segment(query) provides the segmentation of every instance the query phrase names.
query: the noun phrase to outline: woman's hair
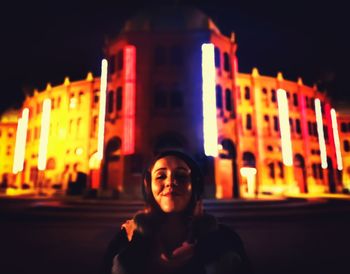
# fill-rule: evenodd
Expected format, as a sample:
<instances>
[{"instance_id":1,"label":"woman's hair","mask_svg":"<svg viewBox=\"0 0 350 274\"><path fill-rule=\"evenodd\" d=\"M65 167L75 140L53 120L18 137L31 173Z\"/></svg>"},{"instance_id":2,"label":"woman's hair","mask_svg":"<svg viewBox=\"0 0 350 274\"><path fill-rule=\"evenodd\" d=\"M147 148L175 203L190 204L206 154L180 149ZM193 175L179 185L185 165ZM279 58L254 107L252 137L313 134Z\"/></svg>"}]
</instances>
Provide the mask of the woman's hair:
<instances>
[{"instance_id":1,"label":"woman's hair","mask_svg":"<svg viewBox=\"0 0 350 274\"><path fill-rule=\"evenodd\" d=\"M192 157L185 153L177 150L168 150L162 152L153 158L149 165L145 170L143 174L142 191L144 199L147 205L152 212L162 213L162 211L157 203L154 198L151 188L151 171L156 162L160 159L168 156L172 156L176 157L180 159L186 163L190 169L191 173L191 178L192 192L190 201L188 206L185 210L184 213L188 215L192 215L196 205L196 202L202 198L203 188L203 176L200 167Z\"/></svg>"}]
</instances>

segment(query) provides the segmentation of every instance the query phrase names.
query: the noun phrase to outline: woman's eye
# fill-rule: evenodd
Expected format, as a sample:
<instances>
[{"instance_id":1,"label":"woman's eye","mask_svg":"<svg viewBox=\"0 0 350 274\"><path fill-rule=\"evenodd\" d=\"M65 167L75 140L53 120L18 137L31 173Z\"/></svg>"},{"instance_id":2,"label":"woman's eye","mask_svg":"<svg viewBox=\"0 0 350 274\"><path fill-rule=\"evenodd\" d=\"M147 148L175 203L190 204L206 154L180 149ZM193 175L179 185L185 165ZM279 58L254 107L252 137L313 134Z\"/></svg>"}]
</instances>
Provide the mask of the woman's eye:
<instances>
[{"instance_id":1,"label":"woman's eye","mask_svg":"<svg viewBox=\"0 0 350 274\"><path fill-rule=\"evenodd\" d=\"M165 179L166 178L165 174L158 174L157 176L156 174L156 179L159 180Z\"/></svg>"},{"instance_id":2,"label":"woman's eye","mask_svg":"<svg viewBox=\"0 0 350 274\"><path fill-rule=\"evenodd\" d=\"M186 182L190 181L190 176L186 174L176 174L175 177L176 180L180 182Z\"/></svg>"}]
</instances>

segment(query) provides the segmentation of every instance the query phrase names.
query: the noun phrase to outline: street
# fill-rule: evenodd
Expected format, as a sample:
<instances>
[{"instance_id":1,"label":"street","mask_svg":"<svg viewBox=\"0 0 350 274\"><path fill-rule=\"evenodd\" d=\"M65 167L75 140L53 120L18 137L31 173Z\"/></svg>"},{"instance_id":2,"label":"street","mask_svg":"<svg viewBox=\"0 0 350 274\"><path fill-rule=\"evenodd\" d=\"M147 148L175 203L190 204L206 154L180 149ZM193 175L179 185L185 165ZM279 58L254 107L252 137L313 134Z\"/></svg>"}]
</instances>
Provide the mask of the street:
<instances>
[{"instance_id":1,"label":"street","mask_svg":"<svg viewBox=\"0 0 350 274\"><path fill-rule=\"evenodd\" d=\"M0 199L0 250L1 274L28 273L42 274L47 273L82 273L91 274L99 272L99 265L105 249L109 241L125 219L131 217L136 210L142 207L142 202L110 201L56 200L44 199L40 200L30 199ZM349 259L350 201L332 201L322 200L308 201L300 199L298 200L252 201L205 201L205 207L208 212L214 214L221 221L235 229L242 239L256 274L279 273L337 274L350 272Z\"/></svg>"}]
</instances>

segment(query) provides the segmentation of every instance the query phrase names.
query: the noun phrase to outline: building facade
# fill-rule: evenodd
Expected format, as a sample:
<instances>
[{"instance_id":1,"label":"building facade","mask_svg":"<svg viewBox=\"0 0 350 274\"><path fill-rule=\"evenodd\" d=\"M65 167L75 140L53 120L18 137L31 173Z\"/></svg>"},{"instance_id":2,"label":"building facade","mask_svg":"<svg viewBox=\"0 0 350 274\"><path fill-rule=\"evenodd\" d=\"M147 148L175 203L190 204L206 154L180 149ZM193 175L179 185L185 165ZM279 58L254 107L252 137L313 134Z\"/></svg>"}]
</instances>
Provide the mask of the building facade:
<instances>
[{"instance_id":1,"label":"building facade","mask_svg":"<svg viewBox=\"0 0 350 274\"><path fill-rule=\"evenodd\" d=\"M276 77L261 76L256 68L250 74L238 73L237 44L233 33L230 38L223 35L211 19L199 10L187 7L167 8L142 13L128 20L118 36L108 41L103 50L109 65L106 104L104 144L104 156L101 162L96 158L98 137L100 79L89 74L85 80L70 82L68 78L59 86L48 85L44 91L34 91L32 95L26 97L18 118L26 108L29 113L23 170L15 173L14 185L51 192L74 192L77 184L86 191L94 191L101 196L112 196L116 194L121 198L141 197L140 186L143 169L152 157L162 150L172 148L187 151L198 161L204 170L206 196L219 198L250 197L260 194L281 195L304 193L340 193L349 188L350 174L349 142L350 126L350 116L337 115L343 168L339 166L339 154L336 150L337 136L332 125L331 101L324 93L303 84L301 79L294 81L285 80L280 72ZM48 139L45 155L45 169L38 170L41 139L44 118L43 103L48 98L50 102ZM288 119L291 148L291 165L285 165L281 129L281 108L289 110ZM212 74L204 65L205 58L203 43L212 48ZM206 107L214 108L214 129L207 131ZM204 145L214 132L215 137L214 156L208 156ZM214 78L210 100L204 99L206 78ZM287 105L282 106L278 98L282 88L287 99ZM12 174L9 168L0 167L2 174ZM1 139L0 153L9 141ZM7 166L12 164L11 159L6 157ZM318 102L322 116L318 118Z\"/></svg>"}]
</instances>

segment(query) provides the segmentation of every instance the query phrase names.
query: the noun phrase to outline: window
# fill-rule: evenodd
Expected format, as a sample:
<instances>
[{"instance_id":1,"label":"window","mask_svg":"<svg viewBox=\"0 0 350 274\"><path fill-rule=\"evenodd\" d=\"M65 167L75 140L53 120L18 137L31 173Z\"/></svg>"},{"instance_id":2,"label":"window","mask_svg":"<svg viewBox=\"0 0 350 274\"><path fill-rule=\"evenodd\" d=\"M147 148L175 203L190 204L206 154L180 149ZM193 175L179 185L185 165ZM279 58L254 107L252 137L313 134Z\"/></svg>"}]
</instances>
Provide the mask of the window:
<instances>
[{"instance_id":1,"label":"window","mask_svg":"<svg viewBox=\"0 0 350 274\"><path fill-rule=\"evenodd\" d=\"M83 91L80 91L78 95L78 104L79 106L83 103L84 93Z\"/></svg>"},{"instance_id":2,"label":"window","mask_svg":"<svg viewBox=\"0 0 350 274\"><path fill-rule=\"evenodd\" d=\"M301 134L301 128L300 119L297 119L295 120L296 124L296 132L299 134Z\"/></svg>"},{"instance_id":3,"label":"window","mask_svg":"<svg viewBox=\"0 0 350 274\"><path fill-rule=\"evenodd\" d=\"M181 108L183 105L183 97L181 92L179 91L172 91L171 94L170 99L170 103L172 108Z\"/></svg>"},{"instance_id":4,"label":"window","mask_svg":"<svg viewBox=\"0 0 350 274\"><path fill-rule=\"evenodd\" d=\"M251 130L252 128L252 119L251 114L247 114L246 119L246 128L247 130Z\"/></svg>"},{"instance_id":5,"label":"window","mask_svg":"<svg viewBox=\"0 0 350 274\"><path fill-rule=\"evenodd\" d=\"M96 136L97 131L98 127L98 116L94 116L92 119L92 125L91 132L91 136Z\"/></svg>"},{"instance_id":6,"label":"window","mask_svg":"<svg viewBox=\"0 0 350 274\"><path fill-rule=\"evenodd\" d=\"M273 117L274 125L274 129L276 132L279 131L279 124L278 117L276 116Z\"/></svg>"},{"instance_id":7,"label":"window","mask_svg":"<svg viewBox=\"0 0 350 274\"><path fill-rule=\"evenodd\" d=\"M171 60L170 60L172 65L179 66L183 65L184 58L183 55L183 49L179 46L173 46L171 49Z\"/></svg>"},{"instance_id":8,"label":"window","mask_svg":"<svg viewBox=\"0 0 350 274\"><path fill-rule=\"evenodd\" d=\"M341 125L341 132L346 133L347 131L347 124L344 122L342 122Z\"/></svg>"},{"instance_id":9,"label":"window","mask_svg":"<svg viewBox=\"0 0 350 274\"><path fill-rule=\"evenodd\" d=\"M118 111L122 110L122 87L118 87L117 89L116 96L116 110Z\"/></svg>"},{"instance_id":10,"label":"window","mask_svg":"<svg viewBox=\"0 0 350 274\"><path fill-rule=\"evenodd\" d=\"M294 131L293 126L293 119L291 118L289 118L290 127L290 131L293 132Z\"/></svg>"},{"instance_id":11,"label":"window","mask_svg":"<svg viewBox=\"0 0 350 274\"><path fill-rule=\"evenodd\" d=\"M273 89L271 91L271 100L272 102L276 102L277 101L276 96L276 91L277 90Z\"/></svg>"},{"instance_id":12,"label":"window","mask_svg":"<svg viewBox=\"0 0 350 274\"><path fill-rule=\"evenodd\" d=\"M269 177L273 179L275 178L275 174L274 163L272 162L268 164L269 173Z\"/></svg>"},{"instance_id":13,"label":"window","mask_svg":"<svg viewBox=\"0 0 350 274\"><path fill-rule=\"evenodd\" d=\"M267 90L264 86L264 88L262 88L262 92L265 96L267 94Z\"/></svg>"},{"instance_id":14,"label":"window","mask_svg":"<svg viewBox=\"0 0 350 274\"><path fill-rule=\"evenodd\" d=\"M229 55L226 51L224 54L224 70L228 72L231 71L230 60Z\"/></svg>"},{"instance_id":15,"label":"window","mask_svg":"<svg viewBox=\"0 0 350 274\"><path fill-rule=\"evenodd\" d=\"M268 115L264 115L264 119L267 123L269 120L269 116Z\"/></svg>"},{"instance_id":16,"label":"window","mask_svg":"<svg viewBox=\"0 0 350 274\"><path fill-rule=\"evenodd\" d=\"M157 46L155 49L154 56L154 61L156 66L160 66L165 64L166 62L166 55L165 48L161 46Z\"/></svg>"},{"instance_id":17,"label":"window","mask_svg":"<svg viewBox=\"0 0 350 274\"><path fill-rule=\"evenodd\" d=\"M118 51L117 54L117 70L119 71L123 70L124 62L124 53L122 49Z\"/></svg>"},{"instance_id":18,"label":"window","mask_svg":"<svg viewBox=\"0 0 350 274\"><path fill-rule=\"evenodd\" d=\"M94 90L93 95L93 105L97 105L99 101L99 90Z\"/></svg>"},{"instance_id":19,"label":"window","mask_svg":"<svg viewBox=\"0 0 350 274\"><path fill-rule=\"evenodd\" d=\"M306 96L305 99L306 108L310 108L310 103L309 98L310 97Z\"/></svg>"},{"instance_id":20,"label":"window","mask_svg":"<svg viewBox=\"0 0 350 274\"><path fill-rule=\"evenodd\" d=\"M61 97L58 97L57 100L56 108L60 108L61 102Z\"/></svg>"},{"instance_id":21,"label":"window","mask_svg":"<svg viewBox=\"0 0 350 274\"><path fill-rule=\"evenodd\" d=\"M322 179L323 179L323 170L321 166L321 164L316 165L318 166L319 178Z\"/></svg>"},{"instance_id":22,"label":"window","mask_svg":"<svg viewBox=\"0 0 350 274\"><path fill-rule=\"evenodd\" d=\"M76 97L75 99L73 92L70 96L69 103L69 108L76 108L77 104L77 102Z\"/></svg>"},{"instance_id":23,"label":"window","mask_svg":"<svg viewBox=\"0 0 350 274\"><path fill-rule=\"evenodd\" d=\"M293 104L294 106L298 106L298 96L295 92L293 95Z\"/></svg>"},{"instance_id":24,"label":"window","mask_svg":"<svg viewBox=\"0 0 350 274\"><path fill-rule=\"evenodd\" d=\"M115 63L116 55L111 55L109 59L109 65L108 63L109 71L112 75L115 71Z\"/></svg>"},{"instance_id":25,"label":"window","mask_svg":"<svg viewBox=\"0 0 350 274\"><path fill-rule=\"evenodd\" d=\"M311 122L309 121L307 122L308 126L308 132L310 136L313 136L313 127Z\"/></svg>"},{"instance_id":26,"label":"window","mask_svg":"<svg viewBox=\"0 0 350 274\"><path fill-rule=\"evenodd\" d=\"M114 91L112 90L108 92L107 108L107 112L110 113L114 112L113 111L114 101Z\"/></svg>"},{"instance_id":27,"label":"window","mask_svg":"<svg viewBox=\"0 0 350 274\"><path fill-rule=\"evenodd\" d=\"M222 93L222 89L220 85L216 85L216 106L217 108L222 109L223 107Z\"/></svg>"},{"instance_id":28,"label":"window","mask_svg":"<svg viewBox=\"0 0 350 274\"><path fill-rule=\"evenodd\" d=\"M325 141L329 141L328 130L328 128L325 124L325 126L323 126L324 136Z\"/></svg>"},{"instance_id":29,"label":"window","mask_svg":"<svg viewBox=\"0 0 350 274\"><path fill-rule=\"evenodd\" d=\"M82 118L78 118L77 121L76 136L77 137L81 137L82 132L81 128L82 122Z\"/></svg>"},{"instance_id":30,"label":"window","mask_svg":"<svg viewBox=\"0 0 350 274\"><path fill-rule=\"evenodd\" d=\"M245 90L245 96L244 96L246 100L250 100L250 87L246 86L244 90Z\"/></svg>"},{"instance_id":31,"label":"window","mask_svg":"<svg viewBox=\"0 0 350 274\"><path fill-rule=\"evenodd\" d=\"M6 154L7 156L11 155L11 147L9 144L7 147Z\"/></svg>"},{"instance_id":32,"label":"window","mask_svg":"<svg viewBox=\"0 0 350 274\"><path fill-rule=\"evenodd\" d=\"M166 96L165 91L161 90L156 90L154 94L154 106L157 108L165 108L167 105L167 100Z\"/></svg>"},{"instance_id":33,"label":"window","mask_svg":"<svg viewBox=\"0 0 350 274\"><path fill-rule=\"evenodd\" d=\"M280 173L279 171L279 176L280 178L284 178L284 166L282 162L278 162L279 169Z\"/></svg>"},{"instance_id":34,"label":"window","mask_svg":"<svg viewBox=\"0 0 350 274\"><path fill-rule=\"evenodd\" d=\"M226 89L225 92L225 103L226 109L227 111L231 111L233 110L232 103L232 93L230 89Z\"/></svg>"},{"instance_id":35,"label":"window","mask_svg":"<svg viewBox=\"0 0 350 274\"><path fill-rule=\"evenodd\" d=\"M316 138L318 136L317 123L315 122L311 124L313 124L313 133Z\"/></svg>"},{"instance_id":36,"label":"window","mask_svg":"<svg viewBox=\"0 0 350 274\"><path fill-rule=\"evenodd\" d=\"M344 143L344 150L345 152L349 152L350 150L350 144L348 140L345 140Z\"/></svg>"},{"instance_id":37,"label":"window","mask_svg":"<svg viewBox=\"0 0 350 274\"><path fill-rule=\"evenodd\" d=\"M267 150L271 152L272 150L273 152L273 147L270 145L268 145L267 148Z\"/></svg>"},{"instance_id":38,"label":"window","mask_svg":"<svg viewBox=\"0 0 350 274\"><path fill-rule=\"evenodd\" d=\"M217 47L216 46L214 51L215 55L215 66L216 68L220 68L221 64L221 56L220 49Z\"/></svg>"},{"instance_id":39,"label":"window","mask_svg":"<svg viewBox=\"0 0 350 274\"><path fill-rule=\"evenodd\" d=\"M318 177L318 171L317 166L314 162L312 165L312 173L314 178L317 179Z\"/></svg>"}]
</instances>

